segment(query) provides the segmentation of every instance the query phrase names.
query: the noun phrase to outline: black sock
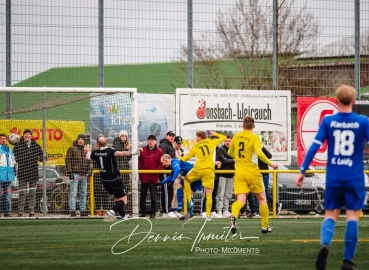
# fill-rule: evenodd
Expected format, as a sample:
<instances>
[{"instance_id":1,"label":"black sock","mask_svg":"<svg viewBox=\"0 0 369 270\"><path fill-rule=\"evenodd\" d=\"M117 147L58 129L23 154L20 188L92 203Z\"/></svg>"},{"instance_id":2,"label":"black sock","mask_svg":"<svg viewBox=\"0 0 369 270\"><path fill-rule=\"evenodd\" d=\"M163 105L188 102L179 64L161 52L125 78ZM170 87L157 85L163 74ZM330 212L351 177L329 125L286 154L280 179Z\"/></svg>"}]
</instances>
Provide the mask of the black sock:
<instances>
[{"instance_id":1,"label":"black sock","mask_svg":"<svg viewBox=\"0 0 369 270\"><path fill-rule=\"evenodd\" d=\"M118 212L124 208L124 202L121 200L117 201L116 200L114 207L113 205L113 210L116 212Z\"/></svg>"}]
</instances>

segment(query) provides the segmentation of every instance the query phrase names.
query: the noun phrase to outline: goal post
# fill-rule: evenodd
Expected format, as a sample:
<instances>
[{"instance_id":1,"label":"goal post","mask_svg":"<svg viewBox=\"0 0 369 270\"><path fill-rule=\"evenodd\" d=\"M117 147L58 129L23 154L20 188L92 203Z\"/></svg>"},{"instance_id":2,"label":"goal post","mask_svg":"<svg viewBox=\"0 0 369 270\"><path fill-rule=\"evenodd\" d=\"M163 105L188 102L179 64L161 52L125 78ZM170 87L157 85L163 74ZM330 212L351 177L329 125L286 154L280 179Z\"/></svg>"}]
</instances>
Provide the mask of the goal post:
<instances>
[{"instance_id":1,"label":"goal post","mask_svg":"<svg viewBox=\"0 0 369 270\"><path fill-rule=\"evenodd\" d=\"M90 143L94 148L99 134L104 134L110 146L120 138L119 133L126 132L131 149L135 151L138 146L138 137L137 88L119 88L35 87L0 87L0 97L3 101L0 105L0 133L6 134L17 133L21 138L21 142L14 146L7 143L17 153L16 157L18 173L11 185L10 196L10 212L11 216L34 214L40 216L70 214L75 206L76 215L84 215L86 211L94 215L97 208L106 210L113 205L113 199L101 186L99 174L95 174L88 186L85 196L81 195L80 190L84 190L83 176L86 164L80 166L84 168L79 168L77 160L73 160L75 152L80 137L85 140L85 144ZM128 166L128 161L119 160L118 164L123 171L122 175L128 195L128 204L126 210L134 216L138 215L138 156L132 156ZM43 156L38 158L39 165L36 169L37 179L32 182L25 179L34 168L25 161L27 154L20 150L27 136L26 130L30 131L32 141L40 146ZM90 165L90 174L95 167ZM95 202L93 206L90 201Z\"/></svg>"}]
</instances>

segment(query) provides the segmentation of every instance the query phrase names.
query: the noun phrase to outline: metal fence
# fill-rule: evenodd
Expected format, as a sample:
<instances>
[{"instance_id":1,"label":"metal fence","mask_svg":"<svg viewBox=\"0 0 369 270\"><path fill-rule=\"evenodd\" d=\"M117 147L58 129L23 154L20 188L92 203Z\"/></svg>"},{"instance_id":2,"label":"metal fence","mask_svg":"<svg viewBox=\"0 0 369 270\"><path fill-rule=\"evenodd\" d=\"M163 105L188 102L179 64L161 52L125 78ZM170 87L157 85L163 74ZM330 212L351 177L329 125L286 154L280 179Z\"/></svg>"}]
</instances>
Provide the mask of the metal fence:
<instances>
[{"instance_id":1,"label":"metal fence","mask_svg":"<svg viewBox=\"0 0 369 270\"><path fill-rule=\"evenodd\" d=\"M235 0L139 1L98 0L94 1L5 0L0 5L0 86L137 87L139 92L173 93L175 87L254 89L290 89L294 96L314 96L329 95L337 84L348 83L365 92L369 85L369 2L365 0L304 0L292 1L272 0Z\"/></svg>"},{"instance_id":2,"label":"metal fence","mask_svg":"<svg viewBox=\"0 0 369 270\"><path fill-rule=\"evenodd\" d=\"M97 0L64 1L48 0L7 0L0 3L0 86L35 87L102 87L137 88L139 93L174 93L176 88L247 89L291 90L293 104L298 96L330 96L338 84L344 83L354 85L360 95L369 91L369 0L288 0L229 0L182 0L111 1ZM13 110L12 95L8 94L2 103L9 110ZM293 114L292 127L295 132L295 119Z\"/></svg>"}]
</instances>

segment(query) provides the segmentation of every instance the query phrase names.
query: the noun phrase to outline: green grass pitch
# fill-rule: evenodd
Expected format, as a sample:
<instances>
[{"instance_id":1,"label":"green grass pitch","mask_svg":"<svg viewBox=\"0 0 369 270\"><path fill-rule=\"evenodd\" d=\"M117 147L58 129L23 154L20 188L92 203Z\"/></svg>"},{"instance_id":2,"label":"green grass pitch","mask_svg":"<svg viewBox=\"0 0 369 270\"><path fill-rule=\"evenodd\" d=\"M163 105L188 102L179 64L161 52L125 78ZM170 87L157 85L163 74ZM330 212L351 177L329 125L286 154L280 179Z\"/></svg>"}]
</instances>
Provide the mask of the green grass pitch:
<instances>
[{"instance_id":1,"label":"green grass pitch","mask_svg":"<svg viewBox=\"0 0 369 270\"><path fill-rule=\"evenodd\" d=\"M227 219L219 219L207 223L202 219L193 219L186 223L176 220L142 220L133 219L115 224L104 222L100 219L0 220L0 269L161 269L275 269L314 269L314 263L318 250L321 218L279 218L269 220L274 229L272 234L262 235L260 229L260 219L240 219L237 224L240 235L234 239L227 235L229 223ZM354 261L360 269L366 269L369 264L369 218L363 218L360 222L359 234L360 238ZM343 240L346 223L343 217L337 223L335 236L330 251L327 269L340 269L343 253ZM246 237L258 237L258 239L250 239Z\"/></svg>"}]
</instances>

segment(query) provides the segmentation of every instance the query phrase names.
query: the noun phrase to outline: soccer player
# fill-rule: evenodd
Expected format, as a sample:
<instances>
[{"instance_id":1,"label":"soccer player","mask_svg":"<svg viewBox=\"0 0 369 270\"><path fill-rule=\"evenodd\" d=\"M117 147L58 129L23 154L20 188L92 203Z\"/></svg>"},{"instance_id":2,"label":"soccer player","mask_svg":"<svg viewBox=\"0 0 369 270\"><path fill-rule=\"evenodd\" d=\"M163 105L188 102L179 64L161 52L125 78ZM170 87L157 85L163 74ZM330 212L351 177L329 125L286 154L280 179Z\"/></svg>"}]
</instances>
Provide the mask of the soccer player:
<instances>
[{"instance_id":1,"label":"soccer player","mask_svg":"<svg viewBox=\"0 0 369 270\"><path fill-rule=\"evenodd\" d=\"M192 209L191 200L191 190L190 183L201 179L202 183L205 188L206 196L206 221L211 221L212 220L210 216L212 204L212 194L214 186L214 181L215 175L214 171L215 165L214 155L215 149L219 144L226 139L226 136L221 134L215 133L213 130L208 133L213 137L215 136L219 138L215 139L206 138L206 133L203 131L196 131L196 139L197 143L191 148L188 154L183 157L178 158L182 161L188 161L190 158L195 156L197 160L193 168L186 176L184 183L184 189L186 196L187 202L184 202L187 204L187 208ZM189 213L185 213L185 219L190 217Z\"/></svg>"},{"instance_id":2,"label":"soccer player","mask_svg":"<svg viewBox=\"0 0 369 270\"><path fill-rule=\"evenodd\" d=\"M97 148L91 151L89 150L86 155L86 159L95 161L100 171L100 177L103 185L105 189L110 195L114 195L115 204L112 209L107 212L109 216L114 217L117 211L120 214L123 220L127 220L128 219L125 214L124 207L127 202L127 198L126 193L123 182L119 170L116 157L122 157L132 155L132 153L125 151L117 151L116 149L108 147L108 140L103 136L99 136L97 143Z\"/></svg>"},{"instance_id":3,"label":"soccer player","mask_svg":"<svg viewBox=\"0 0 369 270\"><path fill-rule=\"evenodd\" d=\"M182 162L177 158L173 158L173 160L169 154L164 154L161 158L161 162L164 167L170 167L172 171L168 177L161 183L163 184L173 182L177 179L178 176L182 176L185 177L189 171L193 169L194 165L188 162ZM183 188L181 188L178 188L177 191L178 206L177 211L182 211L183 199ZM200 179L191 183L191 188L192 192L203 189L202 182ZM193 216L192 209L189 209L189 217ZM182 187L183 187L185 181L181 180ZM184 216L179 218L182 219L188 219Z\"/></svg>"},{"instance_id":4,"label":"soccer player","mask_svg":"<svg viewBox=\"0 0 369 270\"><path fill-rule=\"evenodd\" d=\"M369 121L367 117L352 112L352 108L355 101L356 90L352 87L347 85L342 85L336 89L336 96L338 104L339 112L334 115L324 117L320 125L312 144L307 152L299 173L296 179L296 185L301 188L303 184L304 174L317 151L327 140L328 150L326 185L324 200L325 216L321 226L320 250L315 263L316 269L321 270L325 269L330 244L334 235L335 225L340 213L341 207L346 206L346 218L347 224L345 236L344 258L341 270L354 269L353 259L358 241L358 224L360 209L362 208L365 197L365 189L363 169L363 161L364 139L369 140Z\"/></svg>"},{"instance_id":5,"label":"soccer player","mask_svg":"<svg viewBox=\"0 0 369 270\"><path fill-rule=\"evenodd\" d=\"M264 234L272 232L273 228L269 226L269 211L267 203L263 181L258 164L258 158L262 161L276 169L278 164L270 161L265 155L262 150L262 145L259 136L252 132L255 126L253 117L245 117L243 121L243 130L235 135L228 150L228 155L235 159L235 167L234 190L237 200L232 205L232 212L230 217L231 231L233 234L237 232L236 225L236 220L241 209L245 205L247 196L250 192L254 193L259 203L259 210L261 218L262 230Z\"/></svg>"}]
</instances>

